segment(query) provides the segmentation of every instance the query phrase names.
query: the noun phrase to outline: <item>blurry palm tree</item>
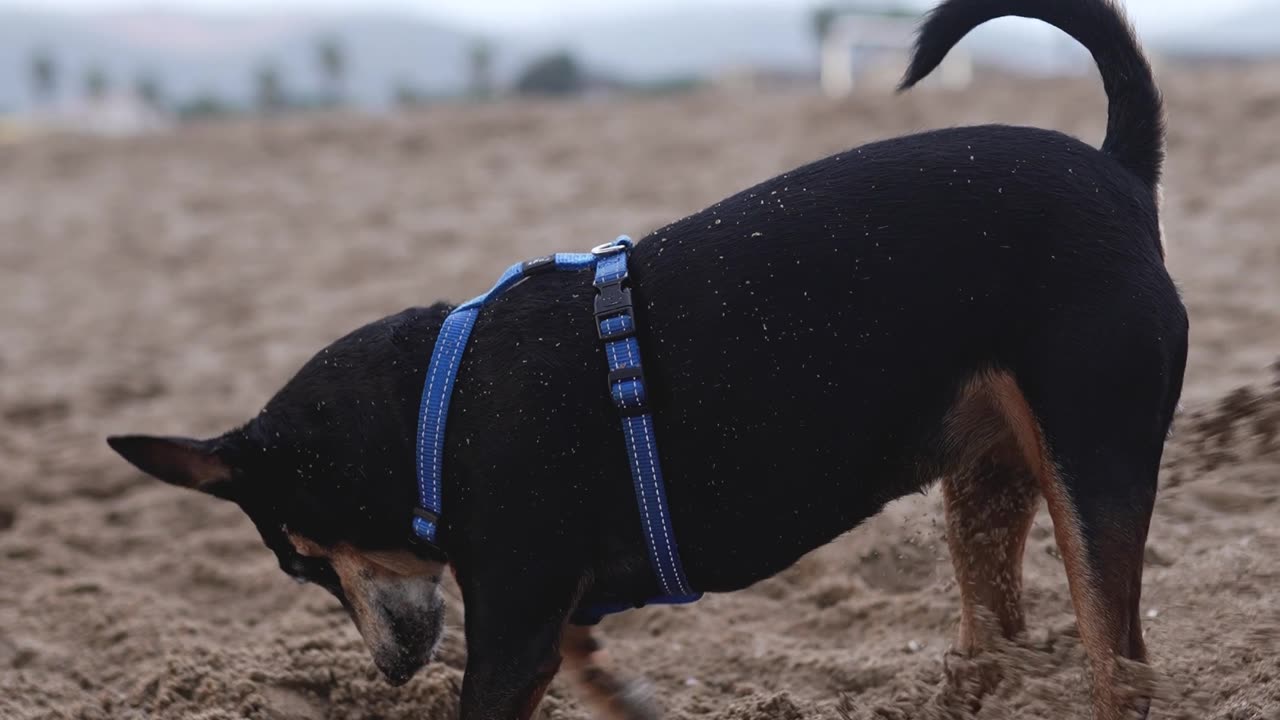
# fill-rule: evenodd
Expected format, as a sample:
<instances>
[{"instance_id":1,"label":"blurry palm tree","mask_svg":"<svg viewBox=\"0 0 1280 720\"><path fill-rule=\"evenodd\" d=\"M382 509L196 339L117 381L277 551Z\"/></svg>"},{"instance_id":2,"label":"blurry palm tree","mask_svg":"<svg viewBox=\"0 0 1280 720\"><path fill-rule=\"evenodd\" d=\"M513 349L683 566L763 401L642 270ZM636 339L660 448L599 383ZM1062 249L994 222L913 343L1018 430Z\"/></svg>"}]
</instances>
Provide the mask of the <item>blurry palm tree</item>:
<instances>
[{"instance_id":1,"label":"blurry palm tree","mask_svg":"<svg viewBox=\"0 0 1280 720\"><path fill-rule=\"evenodd\" d=\"M586 88L586 78L582 68L575 57L567 51L558 51L533 59L516 80L515 89L518 94L560 96L576 95Z\"/></svg>"},{"instance_id":2,"label":"blurry palm tree","mask_svg":"<svg viewBox=\"0 0 1280 720\"><path fill-rule=\"evenodd\" d=\"M177 105L175 109L179 117L188 120L203 120L221 117L230 113L233 109L216 94L206 92Z\"/></svg>"},{"instance_id":3,"label":"blurry palm tree","mask_svg":"<svg viewBox=\"0 0 1280 720\"><path fill-rule=\"evenodd\" d=\"M479 39L472 43L468 49L469 87L471 96L475 99L484 100L493 96L493 81L492 77L493 51L492 45L487 40Z\"/></svg>"},{"instance_id":4,"label":"blurry palm tree","mask_svg":"<svg viewBox=\"0 0 1280 720\"><path fill-rule=\"evenodd\" d=\"M106 72L101 66L94 65L86 69L84 77L84 91L87 98L91 101L96 103L102 101L107 95L109 88L109 81Z\"/></svg>"},{"instance_id":5,"label":"blurry palm tree","mask_svg":"<svg viewBox=\"0 0 1280 720\"><path fill-rule=\"evenodd\" d=\"M260 112L273 112L282 108L285 104L285 93L281 76L274 64L268 62L258 66L254 76L256 104Z\"/></svg>"},{"instance_id":6,"label":"blurry palm tree","mask_svg":"<svg viewBox=\"0 0 1280 720\"><path fill-rule=\"evenodd\" d=\"M829 31L836 18L839 14L839 9L829 5L816 8L813 10L811 18L811 25L816 41L819 46L824 42Z\"/></svg>"},{"instance_id":7,"label":"blurry palm tree","mask_svg":"<svg viewBox=\"0 0 1280 720\"><path fill-rule=\"evenodd\" d=\"M50 105L57 90L57 82L58 78L56 62L47 49L39 49L32 54L29 65L29 77L32 95L37 102L43 105Z\"/></svg>"},{"instance_id":8,"label":"blurry palm tree","mask_svg":"<svg viewBox=\"0 0 1280 720\"><path fill-rule=\"evenodd\" d=\"M396 107L403 110L415 108L422 103L422 96L420 92L413 84L406 80L401 80L394 83L392 91L393 101Z\"/></svg>"},{"instance_id":9,"label":"blurry palm tree","mask_svg":"<svg viewBox=\"0 0 1280 720\"><path fill-rule=\"evenodd\" d=\"M142 73L135 79L134 92L139 99L150 108L154 110L160 109L165 103L164 93L159 80L153 73Z\"/></svg>"},{"instance_id":10,"label":"blurry palm tree","mask_svg":"<svg viewBox=\"0 0 1280 720\"><path fill-rule=\"evenodd\" d=\"M855 3L846 2L819 6L813 9L811 15L811 27L817 44L821 46L835 21L843 14L868 14L881 17L916 18L920 13L908 3L894 2L884 2L874 6L866 6Z\"/></svg>"},{"instance_id":11,"label":"blurry palm tree","mask_svg":"<svg viewBox=\"0 0 1280 720\"><path fill-rule=\"evenodd\" d=\"M343 47L336 37L331 36L321 39L316 45L316 59L318 67L325 83L328 103L335 105L341 104L345 101L344 92L344 86L347 67L347 58Z\"/></svg>"}]
</instances>

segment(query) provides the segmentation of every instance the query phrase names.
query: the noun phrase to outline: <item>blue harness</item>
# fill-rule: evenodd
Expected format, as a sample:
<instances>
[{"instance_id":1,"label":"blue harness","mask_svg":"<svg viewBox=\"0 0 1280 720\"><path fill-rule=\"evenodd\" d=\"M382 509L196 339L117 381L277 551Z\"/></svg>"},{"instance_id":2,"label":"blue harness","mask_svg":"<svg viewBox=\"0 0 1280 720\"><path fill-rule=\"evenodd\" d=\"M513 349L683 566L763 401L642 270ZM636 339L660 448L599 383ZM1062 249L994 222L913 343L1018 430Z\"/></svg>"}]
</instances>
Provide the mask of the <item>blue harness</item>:
<instances>
[{"instance_id":1,"label":"blue harness","mask_svg":"<svg viewBox=\"0 0 1280 720\"><path fill-rule=\"evenodd\" d=\"M411 523L415 539L443 555L436 541L441 511L442 466L448 410L460 363L481 307L529 276L555 271L577 271L594 267L597 293L594 302L595 323L608 363L608 389L620 416L648 555L663 595L647 602L673 604L693 602L702 596L691 589L683 571L670 518L641 361L630 289L624 286L628 278L627 259L633 242L623 235L614 242L598 246L589 253L557 253L510 266L488 292L456 307L445 319L432 353L420 406L417 445L417 472L420 498ZM580 609L573 619L576 624L592 624L608 614L639 606L628 604Z\"/></svg>"}]
</instances>

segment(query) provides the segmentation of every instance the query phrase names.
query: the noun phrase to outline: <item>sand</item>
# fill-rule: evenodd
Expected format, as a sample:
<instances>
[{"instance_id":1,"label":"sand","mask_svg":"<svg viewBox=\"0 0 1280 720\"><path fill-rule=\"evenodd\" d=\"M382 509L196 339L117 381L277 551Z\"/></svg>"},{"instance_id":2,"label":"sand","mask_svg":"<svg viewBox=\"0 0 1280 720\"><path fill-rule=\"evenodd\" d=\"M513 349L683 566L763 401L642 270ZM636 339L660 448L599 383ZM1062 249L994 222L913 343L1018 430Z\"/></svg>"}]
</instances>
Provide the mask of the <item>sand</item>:
<instances>
[{"instance_id":1,"label":"sand","mask_svg":"<svg viewBox=\"0 0 1280 720\"><path fill-rule=\"evenodd\" d=\"M462 299L482 289L510 262L552 250L580 250L624 232L637 235L796 164L869 140L926 128L989 120L1057 127L1097 143L1106 119L1097 81L991 80L964 92L928 91L897 98L875 93L837 102L796 93L754 97L711 94L624 102L438 108L392 119L330 116L183 129L175 134L124 140L53 138L0 151L0 718L419 719L452 718L463 659L460 602L452 596L451 631L438 661L399 690L382 682L343 611L321 590L290 583L236 507L147 480L108 452L102 437L117 432L212 434L248 418L307 357L331 339L374 317L440 298ZM1163 72L1172 125L1166 209L1171 268L1191 309L1193 342L1183 411L1170 444L1147 557L1144 608L1158 691L1155 718L1280 719L1280 372L1268 368L1280 355L1280 72L1273 67ZM687 607L644 610L605 621L601 633L621 664L648 678L668 717L749 720L809 718L1080 718L1088 712L1084 665L1060 560L1044 513L1035 524L1026 559L1030 635L1003 657L1016 671L977 707L961 691L973 665L946 659L959 611L935 493L898 502L868 524L754 588ZM553 720L588 717L559 681L539 712Z\"/></svg>"}]
</instances>

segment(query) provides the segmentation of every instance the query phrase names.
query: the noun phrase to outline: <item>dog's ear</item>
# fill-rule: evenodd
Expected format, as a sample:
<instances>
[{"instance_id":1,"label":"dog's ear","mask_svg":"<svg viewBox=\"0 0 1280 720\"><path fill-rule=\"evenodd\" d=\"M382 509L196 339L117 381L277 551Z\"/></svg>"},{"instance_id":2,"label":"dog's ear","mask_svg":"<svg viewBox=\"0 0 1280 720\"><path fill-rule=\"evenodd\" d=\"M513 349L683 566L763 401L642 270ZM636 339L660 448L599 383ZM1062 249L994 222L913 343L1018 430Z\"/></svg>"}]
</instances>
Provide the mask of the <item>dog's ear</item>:
<instances>
[{"instance_id":1,"label":"dog's ear","mask_svg":"<svg viewBox=\"0 0 1280 720\"><path fill-rule=\"evenodd\" d=\"M127 435L107 437L107 441L111 448L140 470L169 484L197 490L225 499L232 499L232 469L220 449L223 443L219 440L199 440L187 438Z\"/></svg>"}]
</instances>

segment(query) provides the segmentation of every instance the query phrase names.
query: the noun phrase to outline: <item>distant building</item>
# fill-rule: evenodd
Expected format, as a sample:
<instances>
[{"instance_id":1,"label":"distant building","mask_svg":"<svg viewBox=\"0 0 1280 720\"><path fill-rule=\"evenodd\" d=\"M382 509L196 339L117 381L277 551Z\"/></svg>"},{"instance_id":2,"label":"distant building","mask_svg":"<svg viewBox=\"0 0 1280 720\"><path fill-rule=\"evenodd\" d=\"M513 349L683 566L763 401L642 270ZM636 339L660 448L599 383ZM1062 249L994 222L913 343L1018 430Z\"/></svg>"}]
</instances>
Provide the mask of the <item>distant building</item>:
<instances>
[{"instance_id":1,"label":"distant building","mask_svg":"<svg viewBox=\"0 0 1280 720\"><path fill-rule=\"evenodd\" d=\"M110 136L127 136L159 131L171 128L175 121L170 115L145 102L133 92L109 93L98 99L81 98L34 110L13 118L14 125L25 126L28 132L58 131Z\"/></svg>"},{"instance_id":2,"label":"distant building","mask_svg":"<svg viewBox=\"0 0 1280 720\"><path fill-rule=\"evenodd\" d=\"M898 82L910 59L918 18L914 13L872 8L854 7L829 11L833 13L821 36L820 83L824 93L831 97L841 97L852 93L857 86L891 88ZM963 48L954 48L942 66L925 81L957 89L967 86L973 78L973 59Z\"/></svg>"}]
</instances>

